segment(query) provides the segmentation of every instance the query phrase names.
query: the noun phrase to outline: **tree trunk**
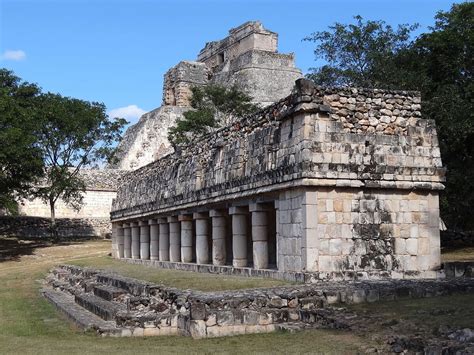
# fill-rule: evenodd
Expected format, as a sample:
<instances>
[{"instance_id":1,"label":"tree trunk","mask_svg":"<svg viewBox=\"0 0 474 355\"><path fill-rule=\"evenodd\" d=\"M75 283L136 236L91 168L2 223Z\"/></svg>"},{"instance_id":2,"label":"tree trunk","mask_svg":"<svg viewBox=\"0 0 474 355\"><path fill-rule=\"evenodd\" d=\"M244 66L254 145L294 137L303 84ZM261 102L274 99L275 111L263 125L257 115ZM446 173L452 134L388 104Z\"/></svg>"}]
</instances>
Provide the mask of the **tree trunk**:
<instances>
[{"instance_id":1,"label":"tree trunk","mask_svg":"<svg viewBox=\"0 0 474 355\"><path fill-rule=\"evenodd\" d=\"M54 199L50 199L50 206L51 216L50 227L51 237L54 243L60 242L59 241L59 236L56 223L55 212L55 203Z\"/></svg>"}]
</instances>

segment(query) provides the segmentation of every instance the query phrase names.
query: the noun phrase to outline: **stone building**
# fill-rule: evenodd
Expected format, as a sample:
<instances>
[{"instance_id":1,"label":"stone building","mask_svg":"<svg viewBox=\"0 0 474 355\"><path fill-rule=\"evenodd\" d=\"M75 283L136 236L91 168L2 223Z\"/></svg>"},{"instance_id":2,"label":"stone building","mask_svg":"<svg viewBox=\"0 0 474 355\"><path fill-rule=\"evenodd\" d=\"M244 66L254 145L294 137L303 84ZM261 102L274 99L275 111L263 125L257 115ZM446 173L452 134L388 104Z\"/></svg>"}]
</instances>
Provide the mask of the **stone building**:
<instances>
[{"instance_id":1,"label":"stone building","mask_svg":"<svg viewBox=\"0 0 474 355\"><path fill-rule=\"evenodd\" d=\"M134 170L154 161L172 152L172 148L167 138L169 129L184 112L189 109L189 102L192 86L200 86L212 83L228 86L236 85L251 95L258 104L264 106L277 101L290 93L295 80L301 76L301 71L295 67L293 54L277 54L277 45L278 35L263 28L260 22L248 22L229 31L229 36L222 40L208 43L200 52L196 61L182 61L165 73L163 85L163 97L161 106L143 115L138 122L127 130L119 146L118 163L108 169L85 171L87 190L84 196L84 207L78 212L59 202L57 206L57 217L63 219L66 228L73 233L74 228L69 226L87 225L84 233L94 235L102 235L110 230L110 225L106 221L109 217L111 203L116 194L116 187L119 176L123 175L124 170ZM24 216L47 218L50 214L49 207L39 200L24 201L19 212ZM22 220L26 225L21 228L31 234L36 230L41 231L41 235L47 234L47 221L35 218ZM6 219L0 223L0 232L19 228L17 223L10 219ZM271 75L272 81L266 80Z\"/></svg>"},{"instance_id":2,"label":"stone building","mask_svg":"<svg viewBox=\"0 0 474 355\"><path fill-rule=\"evenodd\" d=\"M55 209L60 229L60 235L65 236L103 236L111 233L110 216L112 201L116 196L119 180L127 171L112 169L82 169L80 174L86 185L86 191L83 195L83 204L81 210L76 210L59 200L58 201ZM48 226L49 228L50 207L40 199L19 201L19 211L20 217L5 217L0 222L0 233L10 234L14 232L18 235L39 236L45 236L49 235Z\"/></svg>"},{"instance_id":3,"label":"stone building","mask_svg":"<svg viewBox=\"0 0 474 355\"><path fill-rule=\"evenodd\" d=\"M253 98L254 102L262 106L266 106L273 103L290 94L295 81L302 76L301 71L295 67L294 54L282 54L277 52L278 37L276 33L266 30L260 22L252 21L243 24L229 31L229 36L222 40L207 43L200 52L196 61L182 61L168 71L164 76L162 106L142 116L137 124L128 129L120 146L119 161L115 167L128 170L133 170L152 162L173 151L167 138L168 129L174 125L176 121L190 106L191 87L209 84L217 84L228 87L235 85Z\"/></svg>"},{"instance_id":4,"label":"stone building","mask_svg":"<svg viewBox=\"0 0 474 355\"><path fill-rule=\"evenodd\" d=\"M180 152L168 155L126 175L120 186L112 207L113 237L113 255L118 258L129 258L167 266L198 270L203 267L214 272L285 275L299 273L306 274L305 279L343 279L436 277L440 262L439 215L438 193L443 187L444 175L434 121L421 118L421 102L419 93L348 88L340 89L322 89L300 78L291 94L253 116L244 119L209 135ZM266 42L270 47L273 42L271 32ZM216 47L211 44L206 47L210 53Z\"/></svg>"}]
</instances>

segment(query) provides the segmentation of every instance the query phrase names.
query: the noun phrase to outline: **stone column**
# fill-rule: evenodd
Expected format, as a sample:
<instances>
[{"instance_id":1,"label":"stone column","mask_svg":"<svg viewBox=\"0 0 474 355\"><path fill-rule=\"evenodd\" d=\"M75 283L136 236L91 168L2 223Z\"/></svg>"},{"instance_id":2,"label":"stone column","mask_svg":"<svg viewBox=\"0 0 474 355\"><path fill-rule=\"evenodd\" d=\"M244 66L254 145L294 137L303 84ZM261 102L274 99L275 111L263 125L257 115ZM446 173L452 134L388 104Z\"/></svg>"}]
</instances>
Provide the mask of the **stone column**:
<instances>
[{"instance_id":1,"label":"stone column","mask_svg":"<svg viewBox=\"0 0 474 355\"><path fill-rule=\"evenodd\" d=\"M194 213L193 216L196 222L196 264L209 264L209 228L208 213Z\"/></svg>"},{"instance_id":2,"label":"stone column","mask_svg":"<svg viewBox=\"0 0 474 355\"><path fill-rule=\"evenodd\" d=\"M124 258L124 228L122 223L118 223L116 229L116 236L117 250L118 258Z\"/></svg>"},{"instance_id":3,"label":"stone column","mask_svg":"<svg viewBox=\"0 0 474 355\"><path fill-rule=\"evenodd\" d=\"M212 261L214 265L225 265L226 261L226 215L225 211L221 210L210 210L209 215L212 219Z\"/></svg>"},{"instance_id":4,"label":"stone column","mask_svg":"<svg viewBox=\"0 0 474 355\"><path fill-rule=\"evenodd\" d=\"M170 261L175 262L181 262L181 242L180 227L180 223L177 216L173 216L167 218L169 225L169 234L170 256Z\"/></svg>"},{"instance_id":5,"label":"stone column","mask_svg":"<svg viewBox=\"0 0 474 355\"><path fill-rule=\"evenodd\" d=\"M150 229L148 221L149 220L139 221L140 231L140 259L145 260L149 260L150 258Z\"/></svg>"},{"instance_id":6,"label":"stone column","mask_svg":"<svg viewBox=\"0 0 474 355\"><path fill-rule=\"evenodd\" d=\"M181 261L184 263L191 263L193 258L193 222L192 215L179 215L178 218L181 223Z\"/></svg>"},{"instance_id":7,"label":"stone column","mask_svg":"<svg viewBox=\"0 0 474 355\"><path fill-rule=\"evenodd\" d=\"M253 261L255 269L268 269L268 256L269 258L268 249L268 213L264 205L256 203L249 205L249 210L251 213L251 225L253 248Z\"/></svg>"},{"instance_id":8,"label":"stone column","mask_svg":"<svg viewBox=\"0 0 474 355\"><path fill-rule=\"evenodd\" d=\"M123 223L124 237L124 258L131 258L131 230L130 223Z\"/></svg>"},{"instance_id":9,"label":"stone column","mask_svg":"<svg viewBox=\"0 0 474 355\"><path fill-rule=\"evenodd\" d=\"M231 207L229 210L229 214L232 215L232 234L233 256L233 267L246 267L247 265L247 208L243 207Z\"/></svg>"},{"instance_id":10,"label":"stone column","mask_svg":"<svg viewBox=\"0 0 474 355\"><path fill-rule=\"evenodd\" d=\"M167 218L158 218L157 221L159 225L159 260L162 261L169 261L169 226L167 222Z\"/></svg>"},{"instance_id":11,"label":"stone column","mask_svg":"<svg viewBox=\"0 0 474 355\"><path fill-rule=\"evenodd\" d=\"M132 241L131 246L131 255L132 259L140 259L140 230L139 223L137 222L132 222L131 225L131 237Z\"/></svg>"},{"instance_id":12,"label":"stone column","mask_svg":"<svg viewBox=\"0 0 474 355\"><path fill-rule=\"evenodd\" d=\"M111 238L111 256L114 258L119 258L118 254L117 235L117 229L118 225L116 222L112 222L111 225L112 229Z\"/></svg>"},{"instance_id":13,"label":"stone column","mask_svg":"<svg viewBox=\"0 0 474 355\"><path fill-rule=\"evenodd\" d=\"M150 260L159 260L159 226L156 219L151 219L149 220L150 230Z\"/></svg>"}]
</instances>

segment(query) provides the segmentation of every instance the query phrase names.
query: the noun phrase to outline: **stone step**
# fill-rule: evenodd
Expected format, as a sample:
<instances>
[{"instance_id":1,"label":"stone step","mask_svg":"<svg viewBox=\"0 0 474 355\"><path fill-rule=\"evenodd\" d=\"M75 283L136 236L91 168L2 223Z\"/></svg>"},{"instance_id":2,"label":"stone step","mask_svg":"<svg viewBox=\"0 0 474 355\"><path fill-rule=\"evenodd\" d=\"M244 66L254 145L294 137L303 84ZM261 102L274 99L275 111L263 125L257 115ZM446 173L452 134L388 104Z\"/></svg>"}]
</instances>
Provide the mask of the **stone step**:
<instances>
[{"instance_id":1,"label":"stone step","mask_svg":"<svg viewBox=\"0 0 474 355\"><path fill-rule=\"evenodd\" d=\"M118 312L126 312L127 310L126 305L113 302L107 301L95 295L91 294L84 293L80 293L75 295L75 302L82 307L105 320L110 321L114 320Z\"/></svg>"},{"instance_id":2,"label":"stone step","mask_svg":"<svg viewBox=\"0 0 474 355\"><path fill-rule=\"evenodd\" d=\"M114 274L99 273L101 274L97 274L97 281L98 283L122 289L134 296L145 296L149 295L150 289L157 286L143 281Z\"/></svg>"},{"instance_id":3,"label":"stone step","mask_svg":"<svg viewBox=\"0 0 474 355\"><path fill-rule=\"evenodd\" d=\"M126 291L120 288L115 287L113 286L99 285L95 285L93 288L93 294L107 301L112 301L117 297L126 293Z\"/></svg>"},{"instance_id":4,"label":"stone step","mask_svg":"<svg viewBox=\"0 0 474 355\"><path fill-rule=\"evenodd\" d=\"M121 329L115 326L115 322L107 321L104 320L75 303L74 296L48 287L42 289L43 296L47 299L62 313L78 327L83 330L94 330L98 333L104 335L111 335L116 336L121 334Z\"/></svg>"}]
</instances>

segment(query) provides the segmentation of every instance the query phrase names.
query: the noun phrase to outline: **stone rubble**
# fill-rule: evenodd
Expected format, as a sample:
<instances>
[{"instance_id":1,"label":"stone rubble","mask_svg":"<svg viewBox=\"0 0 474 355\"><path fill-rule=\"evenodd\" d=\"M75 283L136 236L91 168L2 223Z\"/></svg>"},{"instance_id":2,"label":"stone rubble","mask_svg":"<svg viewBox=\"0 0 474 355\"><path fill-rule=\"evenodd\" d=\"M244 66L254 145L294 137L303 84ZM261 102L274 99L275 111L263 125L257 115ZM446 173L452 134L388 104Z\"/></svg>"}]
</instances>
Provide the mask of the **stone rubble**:
<instances>
[{"instance_id":1,"label":"stone rubble","mask_svg":"<svg viewBox=\"0 0 474 355\"><path fill-rule=\"evenodd\" d=\"M120 276L98 270L67 265L56 267L48 276L46 285L43 292L47 295L55 292L67 298L72 296L90 311L108 320L114 319L114 328L108 322L105 330L98 329L98 333L105 335L138 336L179 334L199 338L267 332L283 329L291 331L319 327L360 331L365 323L352 312L341 306L345 304L352 304L408 298L415 298L437 296L455 293L472 293L474 289L474 279L466 278L447 281L388 281L351 283L343 282L322 283L317 285L300 285L242 290L214 292L205 292L190 290L182 290ZM457 342L469 342L472 335L468 330L446 330L447 338ZM394 340L393 344L406 348L406 344L399 345L400 340ZM110 294L104 298L97 297L108 292Z\"/></svg>"}]
</instances>

